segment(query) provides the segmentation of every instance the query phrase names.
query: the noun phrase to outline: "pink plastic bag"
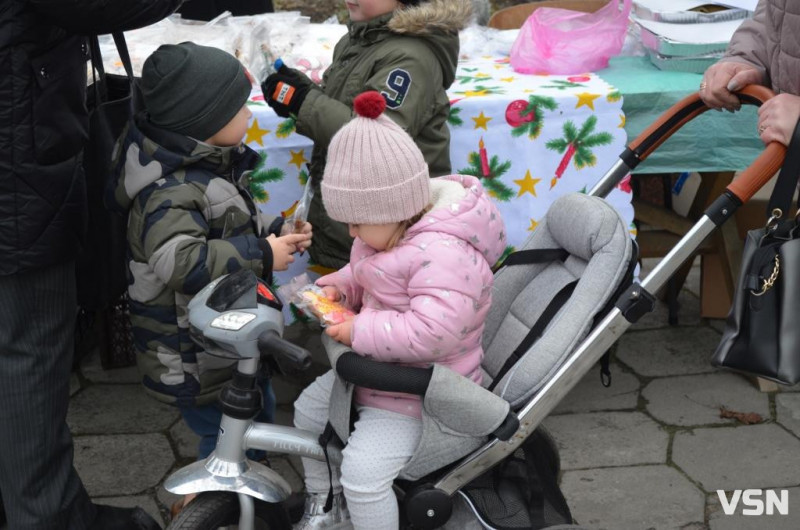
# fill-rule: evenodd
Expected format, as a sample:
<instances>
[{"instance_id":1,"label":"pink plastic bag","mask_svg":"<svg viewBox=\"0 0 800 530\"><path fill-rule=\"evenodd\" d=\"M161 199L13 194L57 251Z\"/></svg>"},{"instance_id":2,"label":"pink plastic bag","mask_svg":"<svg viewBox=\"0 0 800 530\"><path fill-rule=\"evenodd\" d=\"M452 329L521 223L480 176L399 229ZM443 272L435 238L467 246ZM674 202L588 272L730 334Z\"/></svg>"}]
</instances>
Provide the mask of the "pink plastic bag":
<instances>
[{"instance_id":1,"label":"pink plastic bag","mask_svg":"<svg viewBox=\"0 0 800 530\"><path fill-rule=\"evenodd\" d=\"M623 0L623 7L620 11L618 0L610 0L607 5L593 13L587 13L557 8L540 7L530 15L521 27L520 32L511 49L510 62L515 71L527 74L551 74L565 75L595 71L606 67L610 58L620 52L625 38L631 6L631 0Z\"/></svg>"}]
</instances>

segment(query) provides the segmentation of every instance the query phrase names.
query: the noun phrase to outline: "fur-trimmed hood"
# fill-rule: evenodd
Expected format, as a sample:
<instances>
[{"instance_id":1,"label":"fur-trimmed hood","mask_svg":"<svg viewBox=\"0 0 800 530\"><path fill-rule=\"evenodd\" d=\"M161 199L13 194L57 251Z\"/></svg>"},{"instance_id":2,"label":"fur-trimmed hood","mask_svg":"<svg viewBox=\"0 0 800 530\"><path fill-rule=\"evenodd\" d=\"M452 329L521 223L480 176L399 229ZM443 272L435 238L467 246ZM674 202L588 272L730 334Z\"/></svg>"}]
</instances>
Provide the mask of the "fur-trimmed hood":
<instances>
[{"instance_id":1,"label":"fur-trimmed hood","mask_svg":"<svg viewBox=\"0 0 800 530\"><path fill-rule=\"evenodd\" d=\"M384 17L379 17L372 22L393 34L422 39L430 48L442 66L444 87L448 88L453 82L459 54L459 37L458 32L469 24L473 13L473 0L422 0L417 6L408 6Z\"/></svg>"},{"instance_id":2,"label":"fur-trimmed hood","mask_svg":"<svg viewBox=\"0 0 800 530\"><path fill-rule=\"evenodd\" d=\"M429 35L442 32L457 32L465 28L469 23L473 13L472 0L422 0L417 6L409 6L396 12L387 25L393 33L416 35Z\"/></svg>"}]
</instances>

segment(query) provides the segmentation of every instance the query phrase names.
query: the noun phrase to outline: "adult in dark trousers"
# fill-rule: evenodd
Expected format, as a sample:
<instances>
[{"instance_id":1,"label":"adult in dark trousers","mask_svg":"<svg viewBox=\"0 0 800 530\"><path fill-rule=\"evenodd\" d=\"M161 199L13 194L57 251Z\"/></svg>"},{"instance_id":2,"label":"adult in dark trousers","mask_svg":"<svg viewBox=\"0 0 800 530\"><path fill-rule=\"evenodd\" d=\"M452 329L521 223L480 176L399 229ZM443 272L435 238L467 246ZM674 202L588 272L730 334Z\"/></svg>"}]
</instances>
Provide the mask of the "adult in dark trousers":
<instances>
[{"instance_id":1,"label":"adult in dark trousers","mask_svg":"<svg viewBox=\"0 0 800 530\"><path fill-rule=\"evenodd\" d=\"M131 29L151 24L175 11L182 0L2 0L0 7L0 492L10 530L148 530L161 527L140 508L124 509L93 505L73 465L73 443L66 421L76 311L75 258L82 242L87 209L81 156L88 125L86 102L88 35Z\"/></svg>"},{"instance_id":2,"label":"adult in dark trousers","mask_svg":"<svg viewBox=\"0 0 800 530\"><path fill-rule=\"evenodd\" d=\"M184 4L179 11L182 17L188 19L209 21L225 11L229 11L235 16L240 16L260 14L274 11L272 0L193 0Z\"/></svg>"}]
</instances>

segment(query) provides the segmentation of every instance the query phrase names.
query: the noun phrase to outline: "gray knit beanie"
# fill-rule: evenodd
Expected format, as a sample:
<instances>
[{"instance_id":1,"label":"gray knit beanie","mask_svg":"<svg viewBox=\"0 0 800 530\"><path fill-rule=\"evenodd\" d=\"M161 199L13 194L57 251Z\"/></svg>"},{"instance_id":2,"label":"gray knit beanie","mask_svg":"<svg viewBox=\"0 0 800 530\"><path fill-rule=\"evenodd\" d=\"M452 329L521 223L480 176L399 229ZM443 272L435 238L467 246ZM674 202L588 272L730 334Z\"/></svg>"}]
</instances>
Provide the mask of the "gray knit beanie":
<instances>
[{"instance_id":1,"label":"gray knit beanie","mask_svg":"<svg viewBox=\"0 0 800 530\"><path fill-rule=\"evenodd\" d=\"M230 122L246 102L251 91L251 83L241 63L230 54L217 48L198 45L192 42L184 42L177 45L163 45L147 58L143 67L141 85L145 107L148 112L151 123L158 127L203 141L213 136Z\"/></svg>"}]
</instances>

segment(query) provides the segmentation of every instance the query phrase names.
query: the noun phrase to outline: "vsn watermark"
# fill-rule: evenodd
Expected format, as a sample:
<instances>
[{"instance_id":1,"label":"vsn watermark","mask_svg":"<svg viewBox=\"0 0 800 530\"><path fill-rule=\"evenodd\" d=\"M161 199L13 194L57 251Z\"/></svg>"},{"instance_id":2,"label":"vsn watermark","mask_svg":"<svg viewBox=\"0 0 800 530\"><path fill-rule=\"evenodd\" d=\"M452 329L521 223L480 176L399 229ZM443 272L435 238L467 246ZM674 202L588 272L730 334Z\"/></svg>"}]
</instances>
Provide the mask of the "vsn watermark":
<instances>
[{"instance_id":1,"label":"vsn watermark","mask_svg":"<svg viewBox=\"0 0 800 530\"><path fill-rule=\"evenodd\" d=\"M778 490L746 489L744 490L733 490L730 498L730 500L724 490L716 490L725 515L734 515L741 500L742 507L741 514L747 516L757 516L778 514L783 515L789 515L789 490Z\"/></svg>"}]
</instances>

